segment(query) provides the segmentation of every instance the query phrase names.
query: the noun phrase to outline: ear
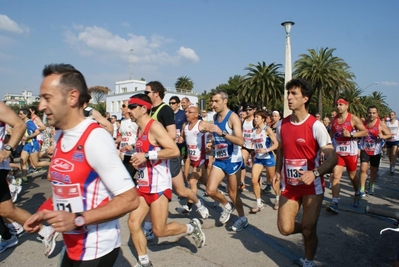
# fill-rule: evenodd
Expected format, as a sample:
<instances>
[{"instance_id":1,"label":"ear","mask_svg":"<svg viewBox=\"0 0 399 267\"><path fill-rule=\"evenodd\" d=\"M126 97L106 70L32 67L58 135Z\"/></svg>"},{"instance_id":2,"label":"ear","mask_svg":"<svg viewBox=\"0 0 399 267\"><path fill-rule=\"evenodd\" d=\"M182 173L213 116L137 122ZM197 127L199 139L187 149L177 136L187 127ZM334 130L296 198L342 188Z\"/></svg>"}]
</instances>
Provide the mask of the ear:
<instances>
[{"instance_id":1,"label":"ear","mask_svg":"<svg viewBox=\"0 0 399 267\"><path fill-rule=\"evenodd\" d=\"M67 103L71 106L77 106L79 104L79 100L80 94L78 90L77 89L73 89L69 91L67 98Z\"/></svg>"},{"instance_id":2,"label":"ear","mask_svg":"<svg viewBox=\"0 0 399 267\"><path fill-rule=\"evenodd\" d=\"M309 99L308 95L307 97L306 95L304 98L303 96L303 101L304 99L303 103L306 103Z\"/></svg>"}]
</instances>

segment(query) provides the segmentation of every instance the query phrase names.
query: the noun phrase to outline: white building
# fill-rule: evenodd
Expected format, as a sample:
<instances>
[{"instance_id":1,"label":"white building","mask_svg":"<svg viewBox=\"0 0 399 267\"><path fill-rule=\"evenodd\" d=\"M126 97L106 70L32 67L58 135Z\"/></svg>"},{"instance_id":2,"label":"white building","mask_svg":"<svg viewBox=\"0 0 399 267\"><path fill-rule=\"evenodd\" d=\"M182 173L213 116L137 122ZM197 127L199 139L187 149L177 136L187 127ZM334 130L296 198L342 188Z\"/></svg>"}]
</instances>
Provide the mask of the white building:
<instances>
[{"instance_id":1,"label":"white building","mask_svg":"<svg viewBox=\"0 0 399 267\"><path fill-rule=\"evenodd\" d=\"M7 93L7 94L3 96L3 102L7 105L17 105L22 106L27 105L31 105L32 103L40 101L40 97L38 96L34 96L31 91L24 90L23 92L22 90L22 94L13 94Z\"/></svg>"},{"instance_id":2,"label":"white building","mask_svg":"<svg viewBox=\"0 0 399 267\"><path fill-rule=\"evenodd\" d=\"M131 96L140 93L144 93L147 82L138 80L128 80L116 82L115 87L115 91L110 91L106 98L106 111L110 113L111 116L115 114L119 120L121 117L121 107L124 100L128 100ZM192 104L198 106L199 103L197 93L189 91L182 89L173 89L169 87L165 87L166 91L163 101L167 104L169 103L169 99L173 96L177 96L181 99L187 96Z\"/></svg>"}]
</instances>

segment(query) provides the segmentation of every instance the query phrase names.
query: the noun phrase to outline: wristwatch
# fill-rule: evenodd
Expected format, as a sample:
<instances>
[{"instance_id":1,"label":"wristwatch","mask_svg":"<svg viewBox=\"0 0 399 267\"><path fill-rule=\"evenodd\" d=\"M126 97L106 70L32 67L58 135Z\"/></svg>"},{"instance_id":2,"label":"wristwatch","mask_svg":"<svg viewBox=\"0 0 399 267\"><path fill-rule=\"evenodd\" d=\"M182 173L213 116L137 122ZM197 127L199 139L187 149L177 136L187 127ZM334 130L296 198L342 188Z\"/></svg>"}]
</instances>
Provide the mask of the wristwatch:
<instances>
[{"instance_id":1,"label":"wristwatch","mask_svg":"<svg viewBox=\"0 0 399 267\"><path fill-rule=\"evenodd\" d=\"M6 144L4 146L4 150L8 151L12 153L13 151L13 149L10 145Z\"/></svg>"},{"instance_id":2,"label":"wristwatch","mask_svg":"<svg viewBox=\"0 0 399 267\"><path fill-rule=\"evenodd\" d=\"M144 153L144 156L146 160L149 160L149 153Z\"/></svg>"},{"instance_id":3,"label":"wristwatch","mask_svg":"<svg viewBox=\"0 0 399 267\"><path fill-rule=\"evenodd\" d=\"M353 130L350 134L350 135L353 139L354 136L354 134Z\"/></svg>"},{"instance_id":4,"label":"wristwatch","mask_svg":"<svg viewBox=\"0 0 399 267\"><path fill-rule=\"evenodd\" d=\"M228 133L227 131L223 131L221 135L221 137L225 137Z\"/></svg>"},{"instance_id":5,"label":"wristwatch","mask_svg":"<svg viewBox=\"0 0 399 267\"><path fill-rule=\"evenodd\" d=\"M313 175L314 173L315 177L319 177L320 175L320 174L317 170L316 168L314 171L313 169Z\"/></svg>"},{"instance_id":6,"label":"wristwatch","mask_svg":"<svg viewBox=\"0 0 399 267\"><path fill-rule=\"evenodd\" d=\"M84 216L80 213L75 213L74 225L78 230L85 226L86 222Z\"/></svg>"}]
</instances>

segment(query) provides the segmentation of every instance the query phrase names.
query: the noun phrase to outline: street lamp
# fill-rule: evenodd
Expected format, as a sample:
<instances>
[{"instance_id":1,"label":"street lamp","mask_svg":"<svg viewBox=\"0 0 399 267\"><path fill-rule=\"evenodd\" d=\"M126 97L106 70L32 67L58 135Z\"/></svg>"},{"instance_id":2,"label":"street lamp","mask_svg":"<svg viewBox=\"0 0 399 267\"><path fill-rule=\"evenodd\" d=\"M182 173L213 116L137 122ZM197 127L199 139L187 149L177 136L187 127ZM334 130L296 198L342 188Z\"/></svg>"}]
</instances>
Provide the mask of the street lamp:
<instances>
[{"instance_id":1,"label":"street lamp","mask_svg":"<svg viewBox=\"0 0 399 267\"><path fill-rule=\"evenodd\" d=\"M378 83L379 82L374 82L364 88L363 91L365 91L365 90L373 85L377 85Z\"/></svg>"},{"instance_id":2,"label":"street lamp","mask_svg":"<svg viewBox=\"0 0 399 267\"><path fill-rule=\"evenodd\" d=\"M285 64L285 70L284 91L284 104L283 117L285 117L291 114L292 112L290 111L288 106L287 91L285 88L286 83L291 80L292 75L291 62L291 51L290 38L290 34L291 28L295 23L291 21L286 21L280 24L284 27L286 33L286 37Z\"/></svg>"}]
</instances>

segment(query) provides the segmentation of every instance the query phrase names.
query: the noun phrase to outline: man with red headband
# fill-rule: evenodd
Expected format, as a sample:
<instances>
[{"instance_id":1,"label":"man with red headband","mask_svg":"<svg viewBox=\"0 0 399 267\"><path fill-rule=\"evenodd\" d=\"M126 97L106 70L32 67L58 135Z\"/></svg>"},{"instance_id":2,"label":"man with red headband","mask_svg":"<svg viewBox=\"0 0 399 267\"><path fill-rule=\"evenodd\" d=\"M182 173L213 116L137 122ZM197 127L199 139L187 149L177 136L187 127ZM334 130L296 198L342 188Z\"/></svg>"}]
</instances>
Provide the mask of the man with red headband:
<instances>
[{"instance_id":1,"label":"man with red headband","mask_svg":"<svg viewBox=\"0 0 399 267\"><path fill-rule=\"evenodd\" d=\"M148 213L150 213L153 225L153 231L157 237L161 237L177 235L186 233L190 235L194 240L198 248L202 248L205 243L205 236L201 229L201 224L198 219L193 219L187 224L182 224L175 221L167 222L168 214L168 203L172 198L172 181L169 163L170 159L175 158L181 154L175 142L175 138L170 137L161 123L153 119L149 115L152 107L151 100L147 95L141 94L137 94L130 99L128 108L131 116L135 119L139 128L137 136L136 145L137 153L132 156L131 162L137 170L137 186L139 195L140 203L138 208L130 213L128 223L134 245L137 251L139 263L135 266L152 266L147 253L147 240L141 226Z\"/></svg>"},{"instance_id":2,"label":"man with red headband","mask_svg":"<svg viewBox=\"0 0 399 267\"><path fill-rule=\"evenodd\" d=\"M333 140L333 145L338 156L338 164L333 168L332 187L332 202L326 208L327 211L337 214L339 213L338 203L340 188L340 182L342 175L344 166L345 166L352 184L355 194L353 206L357 208L360 204L360 197L359 182L356 178L356 174L358 157L358 147L357 138L365 136L367 132L359 117L356 116L348 112L349 105L348 101L343 98L339 98L336 103L337 112L338 114L333 120L330 132L330 134Z\"/></svg>"},{"instance_id":3,"label":"man with red headband","mask_svg":"<svg viewBox=\"0 0 399 267\"><path fill-rule=\"evenodd\" d=\"M369 106L367 112L367 118L364 123L365 128L367 133L360 141L360 147L361 151L360 160L361 160L360 175L361 189L364 193L365 184L367 176L368 169L370 168L370 180L367 194L373 195L375 190L374 189L374 184L377 174L380 163L382 149L384 140L389 140L392 136L390 130L385 123L381 123L381 121L378 115L378 110L376 106Z\"/></svg>"}]
</instances>

